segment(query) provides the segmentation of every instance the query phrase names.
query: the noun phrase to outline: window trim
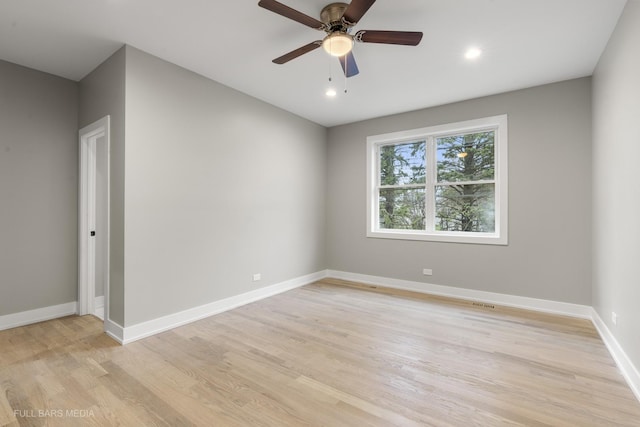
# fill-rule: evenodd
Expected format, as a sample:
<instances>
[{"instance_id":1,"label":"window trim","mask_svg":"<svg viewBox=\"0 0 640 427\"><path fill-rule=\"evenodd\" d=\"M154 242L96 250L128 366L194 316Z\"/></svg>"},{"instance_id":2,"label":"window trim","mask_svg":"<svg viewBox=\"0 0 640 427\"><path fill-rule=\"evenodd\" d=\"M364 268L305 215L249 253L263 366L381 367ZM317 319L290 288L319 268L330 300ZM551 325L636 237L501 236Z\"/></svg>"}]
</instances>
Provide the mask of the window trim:
<instances>
[{"instance_id":1,"label":"window trim","mask_svg":"<svg viewBox=\"0 0 640 427\"><path fill-rule=\"evenodd\" d=\"M504 114L495 116L409 130L371 136L367 137L366 151L367 169L367 237L407 240L416 240L440 242L504 245L508 245L508 116ZM444 136L448 135L481 131L495 129L494 143L495 157L495 217L496 225L494 233L430 231L422 230L392 230L379 228L379 192L377 186L379 171L378 150L381 145L396 144ZM434 158L435 153L426 153ZM425 217L426 222L431 220Z\"/></svg>"}]
</instances>

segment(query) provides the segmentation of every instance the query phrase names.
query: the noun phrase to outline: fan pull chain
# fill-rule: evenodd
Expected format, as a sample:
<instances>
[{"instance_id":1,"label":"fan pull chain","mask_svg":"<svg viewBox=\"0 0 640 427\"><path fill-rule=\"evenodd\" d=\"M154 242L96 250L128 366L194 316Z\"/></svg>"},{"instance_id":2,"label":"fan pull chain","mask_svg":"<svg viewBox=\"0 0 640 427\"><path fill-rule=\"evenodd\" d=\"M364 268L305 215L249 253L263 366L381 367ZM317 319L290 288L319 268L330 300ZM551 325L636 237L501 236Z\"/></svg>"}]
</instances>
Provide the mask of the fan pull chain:
<instances>
[{"instance_id":1,"label":"fan pull chain","mask_svg":"<svg viewBox=\"0 0 640 427\"><path fill-rule=\"evenodd\" d=\"M328 81L329 83L326 89L325 95L330 98L335 97L336 93L334 89L333 88L333 82L332 84L333 79L332 72L331 61L328 62L329 68L329 73Z\"/></svg>"},{"instance_id":2,"label":"fan pull chain","mask_svg":"<svg viewBox=\"0 0 640 427\"><path fill-rule=\"evenodd\" d=\"M345 65L344 79L344 93L347 94L347 83L348 77L347 79L348 67L348 53L344 58Z\"/></svg>"}]
</instances>

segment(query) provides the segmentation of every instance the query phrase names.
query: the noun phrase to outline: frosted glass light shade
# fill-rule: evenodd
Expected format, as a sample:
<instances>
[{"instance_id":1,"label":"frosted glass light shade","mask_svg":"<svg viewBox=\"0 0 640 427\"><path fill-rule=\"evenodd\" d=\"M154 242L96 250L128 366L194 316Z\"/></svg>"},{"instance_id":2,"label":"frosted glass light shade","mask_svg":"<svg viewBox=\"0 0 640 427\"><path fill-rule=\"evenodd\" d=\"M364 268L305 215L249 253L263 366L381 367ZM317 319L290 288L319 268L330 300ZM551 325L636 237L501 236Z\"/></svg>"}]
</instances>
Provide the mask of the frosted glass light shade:
<instances>
[{"instance_id":1,"label":"frosted glass light shade","mask_svg":"<svg viewBox=\"0 0 640 427\"><path fill-rule=\"evenodd\" d=\"M331 55L337 57L341 57L345 55L350 52L353 46L353 40L351 36L345 33L341 32L336 32L327 36L323 41L322 45L325 51Z\"/></svg>"}]
</instances>

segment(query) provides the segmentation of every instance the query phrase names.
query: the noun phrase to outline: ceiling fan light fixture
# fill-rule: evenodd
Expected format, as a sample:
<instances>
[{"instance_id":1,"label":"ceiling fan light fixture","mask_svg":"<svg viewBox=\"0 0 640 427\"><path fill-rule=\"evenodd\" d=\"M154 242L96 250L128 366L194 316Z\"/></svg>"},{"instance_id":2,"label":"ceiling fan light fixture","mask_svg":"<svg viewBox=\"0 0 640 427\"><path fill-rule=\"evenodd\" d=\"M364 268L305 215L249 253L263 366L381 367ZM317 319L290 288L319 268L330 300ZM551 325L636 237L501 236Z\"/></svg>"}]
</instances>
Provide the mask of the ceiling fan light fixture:
<instances>
[{"instance_id":1,"label":"ceiling fan light fixture","mask_svg":"<svg viewBox=\"0 0 640 427\"><path fill-rule=\"evenodd\" d=\"M332 56L341 57L345 55L351 51L353 47L353 37L348 34L344 32L337 31L337 32L332 33L325 37L322 43L324 50Z\"/></svg>"}]
</instances>

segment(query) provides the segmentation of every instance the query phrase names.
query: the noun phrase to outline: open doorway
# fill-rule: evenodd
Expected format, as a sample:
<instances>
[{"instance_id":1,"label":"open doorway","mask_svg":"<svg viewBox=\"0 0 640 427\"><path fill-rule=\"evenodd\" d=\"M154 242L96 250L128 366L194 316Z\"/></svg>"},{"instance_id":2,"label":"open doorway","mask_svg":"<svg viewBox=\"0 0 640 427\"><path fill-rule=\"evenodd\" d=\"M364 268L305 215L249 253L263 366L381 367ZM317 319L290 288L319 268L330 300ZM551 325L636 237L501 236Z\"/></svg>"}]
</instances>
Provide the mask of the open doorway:
<instances>
[{"instance_id":1,"label":"open doorway","mask_svg":"<svg viewBox=\"0 0 640 427\"><path fill-rule=\"evenodd\" d=\"M109 275L109 210L110 118L107 116L79 131L80 168L79 185L79 227L78 315L95 315L103 320L108 317Z\"/></svg>"}]
</instances>

